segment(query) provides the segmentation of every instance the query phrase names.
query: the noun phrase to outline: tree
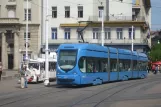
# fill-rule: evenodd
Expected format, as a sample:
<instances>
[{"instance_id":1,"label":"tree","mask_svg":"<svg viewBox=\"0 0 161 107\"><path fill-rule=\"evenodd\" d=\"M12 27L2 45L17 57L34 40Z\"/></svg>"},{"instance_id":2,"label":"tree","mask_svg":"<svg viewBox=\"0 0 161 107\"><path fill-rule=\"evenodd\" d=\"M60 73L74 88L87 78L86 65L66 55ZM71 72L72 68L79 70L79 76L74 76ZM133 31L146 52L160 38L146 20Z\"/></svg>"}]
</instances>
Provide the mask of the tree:
<instances>
[{"instance_id":1,"label":"tree","mask_svg":"<svg viewBox=\"0 0 161 107\"><path fill-rule=\"evenodd\" d=\"M151 61L160 61L161 59L161 44L158 44L154 45L151 49L151 50L148 55Z\"/></svg>"}]
</instances>

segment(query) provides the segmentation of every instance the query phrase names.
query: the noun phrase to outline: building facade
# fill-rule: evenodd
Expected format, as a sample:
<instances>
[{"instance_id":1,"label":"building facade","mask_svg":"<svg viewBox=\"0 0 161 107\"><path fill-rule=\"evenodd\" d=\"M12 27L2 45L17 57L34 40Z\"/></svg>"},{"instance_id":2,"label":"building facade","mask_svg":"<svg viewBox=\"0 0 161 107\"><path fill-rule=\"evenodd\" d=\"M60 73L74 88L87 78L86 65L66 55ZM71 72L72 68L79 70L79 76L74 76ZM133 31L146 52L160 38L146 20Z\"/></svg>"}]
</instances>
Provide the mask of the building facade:
<instances>
[{"instance_id":1,"label":"building facade","mask_svg":"<svg viewBox=\"0 0 161 107\"><path fill-rule=\"evenodd\" d=\"M133 4L132 0L122 0L118 1L104 0L91 0L85 1L87 0L75 1L71 0L65 1L64 0L58 1L49 0L49 13L48 17L49 21L49 33L50 31L49 38L49 46L50 50L58 49L57 48L58 46L63 43L79 43L80 39L81 39L79 33L78 35L78 31L84 29L81 35L83 35L85 41L89 43L92 43L101 44L101 33L102 27L101 23L102 15L101 13L102 9L102 5L104 11L103 15L104 19L104 45L119 48L131 49L131 43L132 39L131 34L132 30L132 26L134 26L133 32L134 31L133 37L134 39L134 50L141 52L144 52L148 50L148 49L151 45L151 40L148 35L150 31L151 19L151 5L150 0L136 0ZM42 15L44 21L41 23L45 24L46 15L46 11L44 7ZM43 30L42 35L42 44L45 44L45 35L45 31ZM45 0L42 2L44 6L46 4ZM41 29L44 29L46 28L45 27ZM78 22L83 21L80 23Z\"/></svg>"},{"instance_id":2,"label":"building facade","mask_svg":"<svg viewBox=\"0 0 161 107\"><path fill-rule=\"evenodd\" d=\"M29 0L28 11L29 30L28 34L28 38L26 38L26 25L27 13L27 9L26 0L0 0L0 45L0 55L1 53L0 61L1 61L3 65L3 69L13 69L17 70L19 67L20 61L24 59L23 58L25 55L25 40L28 39L29 46L28 49L28 56L31 58L37 55L38 55L39 51L40 51L41 37L41 31L40 23L41 21L41 12L40 14L41 8L36 5L41 5L41 1L37 0Z\"/></svg>"}]
</instances>

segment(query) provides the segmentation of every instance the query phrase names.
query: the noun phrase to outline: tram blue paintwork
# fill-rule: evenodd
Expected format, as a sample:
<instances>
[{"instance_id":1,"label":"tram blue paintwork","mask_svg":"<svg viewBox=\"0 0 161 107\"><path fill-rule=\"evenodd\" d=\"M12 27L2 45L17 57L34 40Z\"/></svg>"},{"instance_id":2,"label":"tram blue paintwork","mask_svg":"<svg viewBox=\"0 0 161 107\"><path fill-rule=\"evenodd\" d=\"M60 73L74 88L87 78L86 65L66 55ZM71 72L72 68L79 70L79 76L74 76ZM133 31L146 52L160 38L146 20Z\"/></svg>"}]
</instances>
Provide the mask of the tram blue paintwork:
<instances>
[{"instance_id":1,"label":"tram blue paintwork","mask_svg":"<svg viewBox=\"0 0 161 107\"><path fill-rule=\"evenodd\" d=\"M108 56L109 57L113 59L125 59L141 61L148 61L148 59L146 55L142 53L132 52L128 50L112 48L113 47L104 47L94 44L63 44L61 45L60 45L57 51L58 55L58 63L59 61L59 54L60 50L77 50L76 62L75 67L71 70L67 72L63 71L59 66L59 62L57 65L57 84L66 85L73 85L92 84L98 84L104 82L114 81L121 80L127 80L131 78L139 78L143 76L141 75L147 76L147 71L138 71L140 70L134 71L127 71L109 72L100 72L90 73L86 72L86 73L81 72L78 65L79 59L83 56L90 57L94 57L103 58L107 60L108 60ZM109 77L110 74L110 79Z\"/></svg>"}]
</instances>

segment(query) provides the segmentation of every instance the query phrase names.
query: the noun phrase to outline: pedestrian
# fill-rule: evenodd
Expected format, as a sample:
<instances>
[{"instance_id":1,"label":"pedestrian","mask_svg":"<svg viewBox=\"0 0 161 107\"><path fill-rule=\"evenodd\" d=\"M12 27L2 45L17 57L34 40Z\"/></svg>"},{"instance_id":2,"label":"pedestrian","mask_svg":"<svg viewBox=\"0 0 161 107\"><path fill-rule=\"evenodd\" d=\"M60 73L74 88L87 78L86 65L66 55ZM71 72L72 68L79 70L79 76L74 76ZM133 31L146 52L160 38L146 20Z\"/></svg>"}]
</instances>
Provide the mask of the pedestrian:
<instances>
[{"instance_id":1,"label":"pedestrian","mask_svg":"<svg viewBox=\"0 0 161 107\"><path fill-rule=\"evenodd\" d=\"M0 61L0 80L1 82L2 70L2 63Z\"/></svg>"},{"instance_id":2,"label":"pedestrian","mask_svg":"<svg viewBox=\"0 0 161 107\"><path fill-rule=\"evenodd\" d=\"M28 88L27 83L28 85L27 74L27 69L26 65L23 65L23 69L21 71L21 88Z\"/></svg>"},{"instance_id":3,"label":"pedestrian","mask_svg":"<svg viewBox=\"0 0 161 107\"><path fill-rule=\"evenodd\" d=\"M156 67L155 65L152 65L152 71L155 75L155 71Z\"/></svg>"},{"instance_id":4,"label":"pedestrian","mask_svg":"<svg viewBox=\"0 0 161 107\"><path fill-rule=\"evenodd\" d=\"M27 88L28 88L28 82L27 75L28 77L27 72L27 66L25 66L25 70L24 81L25 79L24 83L25 81L24 87Z\"/></svg>"},{"instance_id":5,"label":"pedestrian","mask_svg":"<svg viewBox=\"0 0 161 107\"><path fill-rule=\"evenodd\" d=\"M24 81L25 77L24 79L25 75L25 70L24 65L20 72L21 76L21 80L20 78L21 84L21 88L24 88L25 86L25 79Z\"/></svg>"},{"instance_id":6,"label":"pedestrian","mask_svg":"<svg viewBox=\"0 0 161 107\"><path fill-rule=\"evenodd\" d=\"M158 65L158 74L160 71L160 65Z\"/></svg>"},{"instance_id":7,"label":"pedestrian","mask_svg":"<svg viewBox=\"0 0 161 107\"><path fill-rule=\"evenodd\" d=\"M147 66L147 73L149 73L149 66Z\"/></svg>"},{"instance_id":8,"label":"pedestrian","mask_svg":"<svg viewBox=\"0 0 161 107\"><path fill-rule=\"evenodd\" d=\"M159 73L158 72L158 65L156 65L155 70L155 74Z\"/></svg>"}]
</instances>

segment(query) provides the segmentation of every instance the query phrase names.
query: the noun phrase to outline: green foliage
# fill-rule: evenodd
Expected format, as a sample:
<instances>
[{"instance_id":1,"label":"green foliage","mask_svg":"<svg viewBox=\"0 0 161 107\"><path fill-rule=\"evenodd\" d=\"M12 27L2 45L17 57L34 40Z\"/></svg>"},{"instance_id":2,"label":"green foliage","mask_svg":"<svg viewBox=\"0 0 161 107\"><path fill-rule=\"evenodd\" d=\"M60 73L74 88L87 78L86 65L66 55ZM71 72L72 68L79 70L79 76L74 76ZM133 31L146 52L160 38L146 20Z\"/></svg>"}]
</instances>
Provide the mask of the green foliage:
<instances>
[{"instance_id":1,"label":"green foliage","mask_svg":"<svg viewBox=\"0 0 161 107\"><path fill-rule=\"evenodd\" d=\"M157 44L155 45L154 45L149 53L149 57L151 61L161 61L161 44Z\"/></svg>"}]
</instances>

